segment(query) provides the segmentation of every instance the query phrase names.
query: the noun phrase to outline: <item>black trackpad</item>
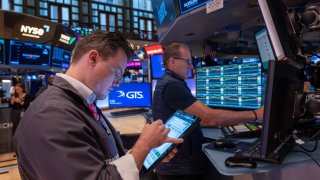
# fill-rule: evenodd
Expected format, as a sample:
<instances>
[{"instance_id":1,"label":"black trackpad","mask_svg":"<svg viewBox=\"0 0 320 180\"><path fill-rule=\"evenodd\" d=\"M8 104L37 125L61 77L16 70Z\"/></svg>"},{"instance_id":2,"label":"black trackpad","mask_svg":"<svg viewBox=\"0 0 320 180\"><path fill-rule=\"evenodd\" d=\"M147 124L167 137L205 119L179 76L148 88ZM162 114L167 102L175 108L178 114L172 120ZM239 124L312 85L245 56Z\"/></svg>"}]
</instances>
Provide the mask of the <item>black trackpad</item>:
<instances>
[{"instance_id":1,"label":"black trackpad","mask_svg":"<svg viewBox=\"0 0 320 180\"><path fill-rule=\"evenodd\" d=\"M230 139L218 139L213 141L207 145L206 144L205 148L215 150L223 151L233 153L235 153L243 149L245 149L251 145L253 143L237 141Z\"/></svg>"},{"instance_id":2,"label":"black trackpad","mask_svg":"<svg viewBox=\"0 0 320 180\"><path fill-rule=\"evenodd\" d=\"M227 158L225 161L225 165L228 167L242 167L251 168L255 168L257 167L257 163L251 159L243 157L235 157L234 156Z\"/></svg>"}]
</instances>

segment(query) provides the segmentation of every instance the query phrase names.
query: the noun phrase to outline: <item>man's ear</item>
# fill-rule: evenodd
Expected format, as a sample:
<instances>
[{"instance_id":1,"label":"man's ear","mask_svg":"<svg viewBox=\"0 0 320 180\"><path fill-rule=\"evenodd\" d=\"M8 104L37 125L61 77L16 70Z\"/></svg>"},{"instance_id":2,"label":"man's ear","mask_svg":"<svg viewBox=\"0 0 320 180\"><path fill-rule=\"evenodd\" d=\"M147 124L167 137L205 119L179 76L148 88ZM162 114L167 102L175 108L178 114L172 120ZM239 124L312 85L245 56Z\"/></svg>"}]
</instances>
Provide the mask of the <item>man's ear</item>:
<instances>
[{"instance_id":1,"label":"man's ear","mask_svg":"<svg viewBox=\"0 0 320 180\"><path fill-rule=\"evenodd\" d=\"M90 50L92 51L89 51L89 60L91 64L96 64L97 63L98 55L99 55L98 51L94 50Z\"/></svg>"},{"instance_id":2,"label":"man's ear","mask_svg":"<svg viewBox=\"0 0 320 180\"><path fill-rule=\"evenodd\" d=\"M174 61L172 57L171 59L170 57L169 62L171 61L172 64L174 64Z\"/></svg>"}]
</instances>

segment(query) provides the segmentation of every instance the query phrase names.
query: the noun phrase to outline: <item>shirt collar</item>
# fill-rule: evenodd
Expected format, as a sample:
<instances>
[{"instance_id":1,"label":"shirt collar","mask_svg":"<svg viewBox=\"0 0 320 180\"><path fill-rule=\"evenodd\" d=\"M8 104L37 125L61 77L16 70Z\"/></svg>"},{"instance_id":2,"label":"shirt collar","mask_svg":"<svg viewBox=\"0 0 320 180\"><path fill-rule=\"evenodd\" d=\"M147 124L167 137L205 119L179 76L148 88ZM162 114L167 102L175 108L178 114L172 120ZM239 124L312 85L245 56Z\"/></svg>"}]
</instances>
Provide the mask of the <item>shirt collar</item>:
<instances>
[{"instance_id":1,"label":"shirt collar","mask_svg":"<svg viewBox=\"0 0 320 180\"><path fill-rule=\"evenodd\" d=\"M96 97L96 96L92 90L84 84L78 80L68 75L60 73L57 73L56 76L58 76L64 79L73 86L86 101L89 104L93 103L95 101Z\"/></svg>"},{"instance_id":2,"label":"shirt collar","mask_svg":"<svg viewBox=\"0 0 320 180\"><path fill-rule=\"evenodd\" d=\"M167 70L166 68L165 73L170 75L181 81L185 82L183 78L182 78L177 74L173 71L168 69Z\"/></svg>"}]
</instances>

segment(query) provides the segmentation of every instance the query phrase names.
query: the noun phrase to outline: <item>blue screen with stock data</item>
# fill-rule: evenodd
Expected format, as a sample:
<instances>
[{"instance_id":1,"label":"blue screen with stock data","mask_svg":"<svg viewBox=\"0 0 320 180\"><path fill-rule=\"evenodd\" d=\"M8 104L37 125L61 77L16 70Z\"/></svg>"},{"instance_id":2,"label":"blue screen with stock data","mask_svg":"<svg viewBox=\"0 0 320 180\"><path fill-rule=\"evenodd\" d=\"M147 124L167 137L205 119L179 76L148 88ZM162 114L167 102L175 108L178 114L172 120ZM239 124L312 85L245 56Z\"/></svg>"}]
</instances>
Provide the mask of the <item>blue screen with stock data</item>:
<instances>
[{"instance_id":1,"label":"blue screen with stock data","mask_svg":"<svg viewBox=\"0 0 320 180\"><path fill-rule=\"evenodd\" d=\"M151 104L151 87L150 83L121 83L118 87L114 87L114 88L109 94L109 107L149 107Z\"/></svg>"},{"instance_id":2,"label":"blue screen with stock data","mask_svg":"<svg viewBox=\"0 0 320 180\"><path fill-rule=\"evenodd\" d=\"M263 87L263 80L261 70L261 63L248 63L244 64L236 64L221 66L202 67L196 69L196 96L198 100L209 106L213 107L217 107L243 109L255 109L260 107L263 103L263 99L264 94Z\"/></svg>"}]
</instances>

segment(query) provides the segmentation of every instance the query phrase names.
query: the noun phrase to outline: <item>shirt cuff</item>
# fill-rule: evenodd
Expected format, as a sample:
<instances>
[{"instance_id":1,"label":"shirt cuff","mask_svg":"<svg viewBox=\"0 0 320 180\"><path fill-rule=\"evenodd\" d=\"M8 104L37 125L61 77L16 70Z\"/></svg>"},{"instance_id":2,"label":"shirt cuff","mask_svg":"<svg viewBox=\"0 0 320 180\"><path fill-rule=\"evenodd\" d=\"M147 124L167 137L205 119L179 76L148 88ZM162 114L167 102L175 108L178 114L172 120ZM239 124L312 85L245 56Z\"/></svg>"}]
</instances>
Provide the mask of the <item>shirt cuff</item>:
<instances>
[{"instance_id":1,"label":"shirt cuff","mask_svg":"<svg viewBox=\"0 0 320 180\"><path fill-rule=\"evenodd\" d=\"M133 154L126 154L120 158L110 163L111 164L115 165L119 173L123 180L139 180L139 171L137 167L133 156L131 155Z\"/></svg>"}]
</instances>

